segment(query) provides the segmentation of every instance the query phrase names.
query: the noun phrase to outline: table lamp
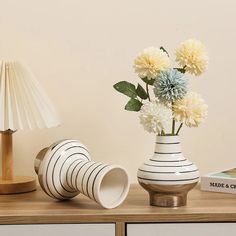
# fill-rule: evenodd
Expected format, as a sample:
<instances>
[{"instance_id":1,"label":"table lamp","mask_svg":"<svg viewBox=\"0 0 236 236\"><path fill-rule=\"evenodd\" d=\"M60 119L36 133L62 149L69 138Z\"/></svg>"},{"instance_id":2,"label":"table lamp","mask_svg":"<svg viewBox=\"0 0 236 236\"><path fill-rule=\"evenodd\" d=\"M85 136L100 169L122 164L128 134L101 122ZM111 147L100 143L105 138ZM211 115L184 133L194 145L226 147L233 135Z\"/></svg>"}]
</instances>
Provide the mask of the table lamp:
<instances>
[{"instance_id":1,"label":"table lamp","mask_svg":"<svg viewBox=\"0 0 236 236\"><path fill-rule=\"evenodd\" d=\"M36 189L36 181L34 177L26 176L14 176L13 169L13 161L12 138L13 133L18 130L41 128L48 128L59 125L59 118L49 99L33 75L28 68L28 67L17 61L0 61L0 130L2 138L2 144L1 148L2 158L2 176L0 179L0 194L8 194L28 192Z\"/></svg>"}]
</instances>

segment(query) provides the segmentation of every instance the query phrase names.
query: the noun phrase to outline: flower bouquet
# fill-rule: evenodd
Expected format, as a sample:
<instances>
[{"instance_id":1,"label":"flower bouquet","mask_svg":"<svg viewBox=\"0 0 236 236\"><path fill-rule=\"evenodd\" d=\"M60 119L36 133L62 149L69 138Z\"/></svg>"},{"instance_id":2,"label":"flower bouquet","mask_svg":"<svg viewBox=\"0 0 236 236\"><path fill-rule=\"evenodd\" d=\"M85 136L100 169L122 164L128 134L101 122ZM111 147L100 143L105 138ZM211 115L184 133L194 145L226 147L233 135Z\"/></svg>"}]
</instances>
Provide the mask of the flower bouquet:
<instances>
[{"instance_id":1,"label":"flower bouquet","mask_svg":"<svg viewBox=\"0 0 236 236\"><path fill-rule=\"evenodd\" d=\"M127 81L121 81L113 86L116 90L130 98L125 107L126 110L140 112L140 122L146 131L156 134L156 145L154 155L138 169L138 182L149 192L151 205L164 206L180 206L186 204L187 192L197 184L199 177L199 173L197 167L183 156L181 150L179 137L179 133L183 125L190 127L197 127L205 118L207 114L207 106L199 94L195 92L188 91L188 81L187 74L191 74L195 76L201 75L208 67L208 56L204 45L198 40L189 39L184 42L177 48L175 53L177 66L172 68L169 54L164 47L156 48L152 47L146 49L138 55L134 62L134 67L135 71L143 82L143 87L139 82L137 86Z\"/></svg>"}]
</instances>

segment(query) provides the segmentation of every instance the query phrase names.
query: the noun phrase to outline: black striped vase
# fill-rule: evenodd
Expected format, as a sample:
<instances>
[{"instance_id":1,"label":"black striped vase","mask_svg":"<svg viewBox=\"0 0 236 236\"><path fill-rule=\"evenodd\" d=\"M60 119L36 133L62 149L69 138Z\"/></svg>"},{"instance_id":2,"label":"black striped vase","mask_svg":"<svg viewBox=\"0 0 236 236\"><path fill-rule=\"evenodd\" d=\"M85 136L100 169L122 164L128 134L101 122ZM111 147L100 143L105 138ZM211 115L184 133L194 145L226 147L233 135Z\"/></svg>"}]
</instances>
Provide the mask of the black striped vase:
<instances>
[{"instance_id":1,"label":"black striped vase","mask_svg":"<svg viewBox=\"0 0 236 236\"><path fill-rule=\"evenodd\" d=\"M150 198L150 205L161 206L165 206L169 207L186 205L187 195L188 191L194 187L197 183L199 179L199 172L197 167L191 162L184 157L181 150L181 145L180 141L179 136L157 136L155 148L154 155L139 168L137 174L140 185L149 192Z\"/></svg>"},{"instance_id":2,"label":"black striped vase","mask_svg":"<svg viewBox=\"0 0 236 236\"><path fill-rule=\"evenodd\" d=\"M50 197L62 200L72 198L80 193L84 194L101 205L105 208L114 208L121 204L127 196L129 188L129 181L127 173L124 168L114 165L105 164L98 162L91 161L89 153L86 147L77 140L63 140L52 145L48 148L43 149L37 156L35 160L35 170L38 175L39 181L42 188Z\"/></svg>"}]
</instances>

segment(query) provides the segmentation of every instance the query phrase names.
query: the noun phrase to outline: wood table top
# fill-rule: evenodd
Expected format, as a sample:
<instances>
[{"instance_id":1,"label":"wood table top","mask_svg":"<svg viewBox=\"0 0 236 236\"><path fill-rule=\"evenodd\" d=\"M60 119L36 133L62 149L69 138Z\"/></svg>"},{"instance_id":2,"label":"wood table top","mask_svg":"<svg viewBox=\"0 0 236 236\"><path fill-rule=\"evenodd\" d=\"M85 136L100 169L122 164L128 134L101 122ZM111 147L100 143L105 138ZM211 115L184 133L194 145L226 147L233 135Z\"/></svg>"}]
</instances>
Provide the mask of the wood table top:
<instances>
[{"instance_id":1,"label":"wood table top","mask_svg":"<svg viewBox=\"0 0 236 236\"><path fill-rule=\"evenodd\" d=\"M73 199L68 201L59 201L52 199L43 192L39 186L36 191L30 193L9 195L0 195L0 224L36 224L63 223L118 222L215 222L236 221L236 195L219 193L205 192L200 191L198 187L189 192L187 206L176 208L165 208L149 206L149 195L138 185L132 185L128 197L122 205L115 209L104 209L94 202L81 194Z\"/></svg>"}]
</instances>

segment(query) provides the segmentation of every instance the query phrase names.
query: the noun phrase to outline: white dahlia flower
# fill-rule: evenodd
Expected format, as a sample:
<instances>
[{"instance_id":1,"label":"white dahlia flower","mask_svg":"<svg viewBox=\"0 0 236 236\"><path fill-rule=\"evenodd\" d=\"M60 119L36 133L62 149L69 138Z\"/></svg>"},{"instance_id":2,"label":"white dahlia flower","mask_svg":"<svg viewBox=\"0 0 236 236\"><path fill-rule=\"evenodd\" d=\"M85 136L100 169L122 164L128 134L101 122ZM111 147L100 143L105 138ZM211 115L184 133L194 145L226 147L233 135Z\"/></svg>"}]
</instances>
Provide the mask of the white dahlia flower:
<instances>
[{"instance_id":1,"label":"white dahlia flower","mask_svg":"<svg viewBox=\"0 0 236 236\"><path fill-rule=\"evenodd\" d=\"M145 130L151 133L161 134L161 131L165 131L167 129L170 122L172 118L172 113L171 109L157 101L148 101L143 105L141 109L139 119L140 117L140 122L143 126Z\"/></svg>"}]
</instances>

